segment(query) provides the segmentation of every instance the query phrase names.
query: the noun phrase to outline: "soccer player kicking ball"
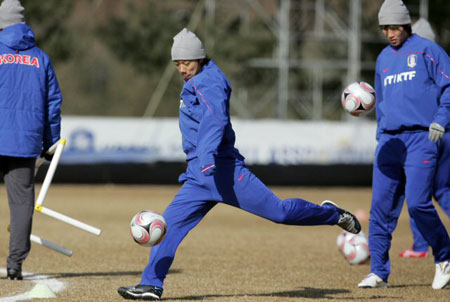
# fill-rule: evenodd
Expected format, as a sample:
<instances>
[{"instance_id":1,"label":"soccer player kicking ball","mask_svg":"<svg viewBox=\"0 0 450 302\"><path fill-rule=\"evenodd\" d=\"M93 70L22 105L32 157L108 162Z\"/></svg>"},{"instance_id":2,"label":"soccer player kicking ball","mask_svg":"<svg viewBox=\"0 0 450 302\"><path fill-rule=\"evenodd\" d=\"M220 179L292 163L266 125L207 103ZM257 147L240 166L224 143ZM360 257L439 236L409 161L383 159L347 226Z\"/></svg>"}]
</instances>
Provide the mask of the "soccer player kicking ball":
<instances>
[{"instance_id":1,"label":"soccer player kicking ball","mask_svg":"<svg viewBox=\"0 0 450 302\"><path fill-rule=\"evenodd\" d=\"M176 68L184 79L184 85L181 93L179 122L182 135L182 145L188 161L187 171L180 176L179 181L183 184L179 192L163 214L168 226L168 231L164 240L158 245L151 249L149 262L142 274L142 280L137 286L118 288L119 294L127 299L159 300L163 291L163 282L173 261L177 248L183 239L217 203L224 203L244 210L277 223L293 225L337 225L352 233L359 233L361 229L359 222L352 214L340 208L331 201L325 201L319 205L297 198L282 200L276 196L245 166L244 158L234 146L235 136L230 120L230 108L231 87L229 81L215 63L207 57L202 43L195 34L185 28L175 36L171 54Z\"/></svg>"},{"instance_id":2,"label":"soccer player kicking ball","mask_svg":"<svg viewBox=\"0 0 450 302\"><path fill-rule=\"evenodd\" d=\"M435 177L436 166L441 152L443 135L450 125L450 59L444 50L435 43L411 33L411 21L409 12L401 0L386 0L382 5L379 12L379 26L390 43L378 56L376 68L375 87L377 98L376 110L377 118L377 139L378 143L373 170L373 195L370 213L369 232L369 245L371 257L371 272L357 286L363 288L386 287L390 270L389 251L391 244L392 233L396 227L405 197L407 202L409 213L421 234L432 248L436 267L432 289L443 289L450 281L450 242L448 234L432 203L433 181Z\"/></svg>"}]
</instances>

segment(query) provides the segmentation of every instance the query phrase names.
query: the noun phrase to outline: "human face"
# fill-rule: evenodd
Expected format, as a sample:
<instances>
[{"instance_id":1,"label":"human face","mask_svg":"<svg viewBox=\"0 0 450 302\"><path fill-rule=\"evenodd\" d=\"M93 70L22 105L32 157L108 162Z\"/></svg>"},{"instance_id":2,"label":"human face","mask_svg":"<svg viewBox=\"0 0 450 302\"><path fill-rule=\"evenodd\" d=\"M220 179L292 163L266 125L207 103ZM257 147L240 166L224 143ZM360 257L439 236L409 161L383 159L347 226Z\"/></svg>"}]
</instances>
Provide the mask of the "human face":
<instances>
[{"instance_id":1,"label":"human face","mask_svg":"<svg viewBox=\"0 0 450 302\"><path fill-rule=\"evenodd\" d=\"M184 80L188 80L194 76L199 72L201 67L200 65L200 61L198 60L177 60L179 61L174 61L177 71L183 76Z\"/></svg>"},{"instance_id":2,"label":"human face","mask_svg":"<svg viewBox=\"0 0 450 302\"><path fill-rule=\"evenodd\" d=\"M401 46L406 39L407 39L409 35L408 33L403 26L399 25L385 25L380 27L383 34L388 40L391 45L395 47Z\"/></svg>"}]
</instances>

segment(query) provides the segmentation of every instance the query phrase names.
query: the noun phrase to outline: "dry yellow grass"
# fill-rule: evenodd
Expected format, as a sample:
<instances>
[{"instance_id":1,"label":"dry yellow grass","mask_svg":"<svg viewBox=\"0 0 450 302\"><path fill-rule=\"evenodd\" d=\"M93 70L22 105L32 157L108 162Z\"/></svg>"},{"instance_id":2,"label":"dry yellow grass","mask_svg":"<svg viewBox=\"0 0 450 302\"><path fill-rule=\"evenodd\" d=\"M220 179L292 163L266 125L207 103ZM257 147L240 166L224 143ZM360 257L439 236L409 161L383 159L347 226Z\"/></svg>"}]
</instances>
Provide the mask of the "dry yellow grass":
<instances>
[{"instance_id":1,"label":"dry yellow grass","mask_svg":"<svg viewBox=\"0 0 450 302\"><path fill-rule=\"evenodd\" d=\"M449 289L435 291L430 288L435 268L432 259L400 259L397 253L411 245L408 217L404 209L394 236L391 250L392 270L388 289L362 290L355 286L369 271L369 265L349 266L338 252L335 242L341 228L328 226L312 227L299 227L278 225L226 205L218 205L207 216L187 237L178 250L175 261L165 283L165 291L163 297L165 301L234 301L241 302L266 301L270 302L309 301L449 301ZM179 186L52 185L45 202L45 206L103 229L102 235L97 237L40 214L35 214L33 233L73 250L74 254L71 258L61 255L35 244L23 267L24 271L46 275L66 283L67 288L57 294L57 301L123 301L116 291L119 286L134 285L140 281L140 273L147 263L149 249L138 246L131 239L128 226L131 218L138 210L147 209L162 212L178 190ZM325 199L332 199L348 210L369 209L371 194L370 188L284 188L278 187L273 190L282 198L299 197L318 203ZM0 186L0 197L0 268L6 265L9 214L4 186ZM4 275L0 282L0 298L29 291L35 284L29 281L15 282L5 280ZM441 217L449 228L449 219L440 211ZM363 229L367 232L368 223L363 221Z\"/></svg>"}]
</instances>

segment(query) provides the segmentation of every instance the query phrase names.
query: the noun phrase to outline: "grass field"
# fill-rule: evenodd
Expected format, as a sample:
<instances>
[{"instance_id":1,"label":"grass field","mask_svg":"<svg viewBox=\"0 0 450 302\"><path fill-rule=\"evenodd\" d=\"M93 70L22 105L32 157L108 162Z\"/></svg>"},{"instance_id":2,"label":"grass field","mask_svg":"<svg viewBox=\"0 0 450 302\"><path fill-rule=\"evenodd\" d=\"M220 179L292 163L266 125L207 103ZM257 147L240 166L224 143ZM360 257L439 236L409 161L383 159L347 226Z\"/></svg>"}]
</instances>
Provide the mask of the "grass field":
<instances>
[{"instance_id":1,"label":"grass field","mask_svg":"<svg viewBox=\"0 0 450 302\"><path fill-rule=\"evenodd\" d=\"M431 283L435 272L432 256L425 259L399 259L398 253L411 245L412 240L405 207L393 237L391 252L392 271L388 289L359 289L355 286L369 271L369 265L351 266L346 263L336 248L336 238L341 229L335 226L301 227L278 225L225 205L217 205L207 216L183 241L165 283L165 291L163 297L165 301L235 301L239 302L262 301L274 302L301 301L450 301L450 287L440 291L431 290ZM52 185L45 201L45 206L102 229L102 235L98 237L77 229L39 213L34 216L33 234L73 250L73 257L67 257L35 244L23 267L24 271L32 274L23 281L8 281L3 275L0 281L0 301L17 301L13 297L31 290L37 281L32 279L41 276L64 285L64 289L56 293L57 299L42 299L38 301L124 301L117 293L117 287L137 284L140 279L140 273L147 263L149 249L139 246L133 242L129 233L129 221L136 212L145 208L162 212L177 192L179 186ZM370 188L289 188L275 187L274 191L282 198L299 197L318 203L325 199L335 200L343 207L353 211L360 209L369 211L371 194ZM5 267L8 247L8 233L9 213L4 185L0 187L0 267ZM450 220L439 211L449 230ZM363 230L367 233L368 221L363 223Z\"/></svg>"}]
</instances>

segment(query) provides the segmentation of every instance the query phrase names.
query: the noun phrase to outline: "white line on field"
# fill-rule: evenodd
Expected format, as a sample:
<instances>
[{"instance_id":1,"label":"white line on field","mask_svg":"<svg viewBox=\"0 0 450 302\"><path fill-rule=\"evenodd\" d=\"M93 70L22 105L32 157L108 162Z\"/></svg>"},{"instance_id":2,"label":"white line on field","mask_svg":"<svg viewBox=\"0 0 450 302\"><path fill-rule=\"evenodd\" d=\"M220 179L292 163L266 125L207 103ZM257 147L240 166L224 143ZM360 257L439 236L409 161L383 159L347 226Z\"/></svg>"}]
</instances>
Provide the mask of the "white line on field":
<instances>
[{"instance_id":1,"label":"white line on field","mask_svg":"<svg viewBox=\"0 0 450 302\"><path fill-rule=\"evenodd\" d=\"M36 275L32 273L24 272L23 271L24 281L31 281L35 283L44 284L48 286L55 294L61 291L66 287L65 283L45 275ZM4 297L0 297L0 302L14 302L20 300L28 300L32 299L28 297L29 291L14 296ZM0 273L6 275L6 269L0 267ZM16 281L10 281L13 282L18 282Z\"/></svg>"}]
</instances>

